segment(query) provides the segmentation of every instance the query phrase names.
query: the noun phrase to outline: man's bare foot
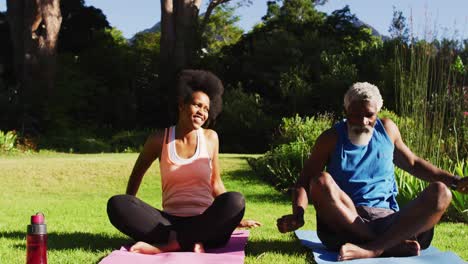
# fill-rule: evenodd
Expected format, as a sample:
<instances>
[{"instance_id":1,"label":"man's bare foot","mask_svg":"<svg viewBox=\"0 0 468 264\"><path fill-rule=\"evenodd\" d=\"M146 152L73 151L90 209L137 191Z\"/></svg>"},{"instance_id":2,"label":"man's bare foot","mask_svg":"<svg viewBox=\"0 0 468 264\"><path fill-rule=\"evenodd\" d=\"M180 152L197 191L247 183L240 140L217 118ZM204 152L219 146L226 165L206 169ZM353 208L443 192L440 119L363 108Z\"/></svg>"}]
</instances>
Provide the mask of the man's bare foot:
<instances>
[{"instance_id":1,"label":"man's bare foot","mask_svg":"<svg viewBox=\"0 0 468 264\"><path fill-rule=\"evenodd\" d=\"M195 243L194 245L193 252L198 253L205 253L205 251L204 247L202 243Z\"/></svg>"},{"instance_id":2,"label":"man's bare foot","mask_svg":"<svg viewBox=\"0 0 468 264\"><path fill-rule=\"evenodd\" d=\"M385 256L403 257L406 256L416 256L420 255L420 251L421 251L420 245L417 241L413 240L406 240L401 243L390 249L386 250L383 254Z\"/></svg>"},{"instance_id":3,"label":"man's bare foot","mask_svg":"<svg viewBox=\"0 0 468 264\"><path fill-rule=\"evenodd\" d=\"M145 242L139 241L130 248L130 252L145 254L156 254L164 252L159 248Z\"/></svg>"},{"instance_id":4,"label":"man's bare foot","mask_svg":"<svg viewBox=\"0 0 468 264\"><path fill-rule=\"evenodd\" d=\"M355 245L350 243L346 243L341 247L338 258L338 261L350 260L354 259L367 258L371 258L380 256L382 254L383 250L375 250L367 249L361 246Z\"/></svg>"}]
</instances>

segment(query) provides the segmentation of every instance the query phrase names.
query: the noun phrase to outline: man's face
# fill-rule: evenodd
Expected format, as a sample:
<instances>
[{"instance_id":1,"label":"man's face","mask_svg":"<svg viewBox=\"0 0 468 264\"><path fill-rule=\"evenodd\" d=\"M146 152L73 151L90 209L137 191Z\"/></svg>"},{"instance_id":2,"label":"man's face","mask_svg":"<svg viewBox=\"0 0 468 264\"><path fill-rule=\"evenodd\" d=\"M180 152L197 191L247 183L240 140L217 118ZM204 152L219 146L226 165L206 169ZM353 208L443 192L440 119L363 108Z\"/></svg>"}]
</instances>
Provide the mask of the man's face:
<instances>
[{"instance_id":1,"label":"man's face","mask_svg":"<svg viewBox=\"0 0 468 264\"><path fill-rule=\"evenodd\" d=\"M377 118L377 107L375 102L367 101L353 101L349 106L347 110L346 114L348 129L348 133L350 141L354 144L359 145L366 145L370 141Z\"/></svg>"}]
</instances>

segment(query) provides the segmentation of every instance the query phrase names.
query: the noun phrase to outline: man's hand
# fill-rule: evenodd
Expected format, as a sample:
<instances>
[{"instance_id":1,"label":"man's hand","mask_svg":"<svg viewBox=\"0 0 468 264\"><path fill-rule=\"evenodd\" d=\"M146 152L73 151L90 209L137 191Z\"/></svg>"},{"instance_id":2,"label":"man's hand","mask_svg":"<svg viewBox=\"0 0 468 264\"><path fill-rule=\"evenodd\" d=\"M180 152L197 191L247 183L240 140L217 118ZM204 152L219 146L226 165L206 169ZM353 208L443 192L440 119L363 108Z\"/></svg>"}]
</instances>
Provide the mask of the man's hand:
<instances>
[{"instance_id":1,"label":"man's hand","mask_svg":"<svg viewBox=\"0 0 468 264\"><path fill-rule=\"evenodd\" d=\"M460 192L461 193L467 194L468 192L468 177L466 176L461 178L458 181L456 191Z\"/></svg>"},{"instance_id":2,"label":"man's hand","mask_svg":"<svg viewBox=\"0 0 468 264\"><path fill-rule=\"evenodd\" d=\"M281 233L290 232L296 230L304 225L304 219L303 214L291 214L289 215L285 215L278 219L277 220L277 225L278 229Z\"/></svg>"}]
</instances>

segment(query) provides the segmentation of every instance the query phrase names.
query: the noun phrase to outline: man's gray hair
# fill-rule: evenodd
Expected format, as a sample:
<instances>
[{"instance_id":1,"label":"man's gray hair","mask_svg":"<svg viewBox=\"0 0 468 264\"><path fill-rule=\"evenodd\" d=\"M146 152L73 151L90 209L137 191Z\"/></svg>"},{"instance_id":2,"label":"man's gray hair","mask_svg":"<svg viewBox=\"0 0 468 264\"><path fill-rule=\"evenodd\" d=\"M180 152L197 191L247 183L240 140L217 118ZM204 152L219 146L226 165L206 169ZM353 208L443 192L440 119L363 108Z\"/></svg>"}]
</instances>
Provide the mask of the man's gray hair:
<instances>
[{"instance_id":1,"label":"man's gray hair","mask_svg":"<svg viewBox=\"0 0 468 264\"><path fill-rule=\"evenodd\" d=\"M377 113L383 105L383 100L378 88L374 85L367 82L356 82L349 88L344 97L344 105L346 112L352 102L357 101L364 101L375 102L377 107Z\"/></svg>"}]
</instances>

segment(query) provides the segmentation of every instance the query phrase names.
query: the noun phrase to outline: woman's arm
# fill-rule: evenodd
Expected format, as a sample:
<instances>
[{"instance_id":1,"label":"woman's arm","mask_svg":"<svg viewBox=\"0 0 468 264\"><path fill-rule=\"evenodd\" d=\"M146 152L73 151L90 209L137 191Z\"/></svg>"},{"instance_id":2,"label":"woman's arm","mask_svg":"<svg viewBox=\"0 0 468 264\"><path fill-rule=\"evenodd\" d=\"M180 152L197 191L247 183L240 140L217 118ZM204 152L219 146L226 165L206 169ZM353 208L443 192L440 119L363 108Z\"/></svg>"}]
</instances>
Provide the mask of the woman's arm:
<instances>
[{"instance_id":1,"label":"woman's arm","mask_svg":"<svg viewBox=\"0 0 468 264\"><path fill-rule=\"evenodd\" d=\"M142 150L137 160L136 161L132 171L127 185L126 194L135 196L138 190L144 175L153 162L155 160L160 157L160 155L164 138L164 131L158 131L148 137Z\"/></svg>"},{"instance_id":2,"label":"woman's arm","mask_svg":"<svg viewBox=\"0 0 468 264\"><path fill-rule=\"evenodd\" d=\"M217 133L213 130L205 129L205 138L207 139L208 149L211 158L212 170L211 180L212 190L212 194L214 198L225 192L226 190L220 175L219 158L219 141Z\"/></svg>"}]
</instances>

